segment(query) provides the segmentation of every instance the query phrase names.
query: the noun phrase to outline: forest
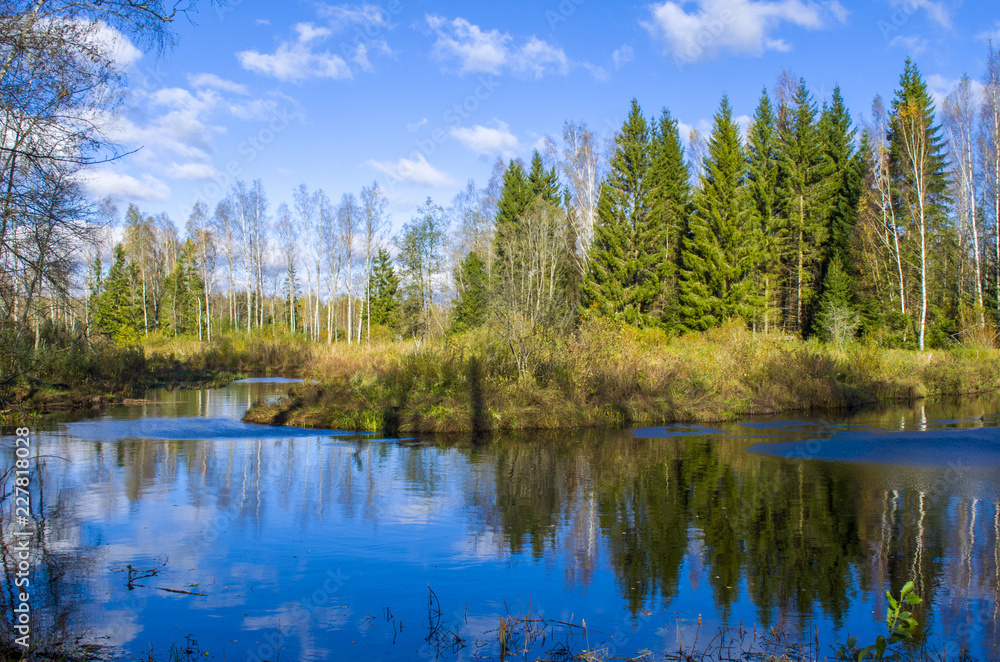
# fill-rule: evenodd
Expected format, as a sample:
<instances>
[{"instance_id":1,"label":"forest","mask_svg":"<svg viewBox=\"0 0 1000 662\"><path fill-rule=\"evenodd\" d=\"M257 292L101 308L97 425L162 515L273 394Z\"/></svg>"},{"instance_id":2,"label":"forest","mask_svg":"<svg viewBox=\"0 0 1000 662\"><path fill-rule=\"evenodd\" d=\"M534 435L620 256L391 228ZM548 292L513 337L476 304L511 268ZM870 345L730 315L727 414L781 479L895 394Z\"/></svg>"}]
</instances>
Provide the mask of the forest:
<instances>
[{"instance_id":1,"label":"forest","mask_svg":"<svg viewBox=\"0 0 1000 662\"><path fill-rule=\"evenodd\" d=\"M391 240L387 201L377 182L333 204L325 192L302 186L293 193L294 210L281 203L271 216L262 181L238 182L211 213L203 201L193 207L182 238L169 216L149 216L130 204L122 221L113 200L103 200L86 220L87 244L61 280L43 272L40 283L11 281L8 321L20 302L22 325L63 325L131 344L154 332L211 339L212 330L279 328L319 341L356 341L370 336L373 322L387 337L420 338L460 331L511 316L536 329L566 327L581 317L608 317L639 327L660 327L671 333L704 330L739 317L753 329L829 339L866 336L893 347L942 347L997 326L997 136L1000 114L968 77L947 98L940 122L918 67L908 60L891 104L875 99L871 123L857 130L837 88L819 109L805 82L782 73L772 99L765 87L745 138L726 97L721 101L710 136L689 135L689 152L668 109L647 119L635 100L607 158L586 125L566 122L561 149L552 139L546 156L535 151L530 163L497 161L491 181L481 190L472 182L445 209L429 199Z\"/></svg>"},{"instance_id":2,"label":"forest","mask_svg":"<svg viewBox=\"0 0 1000 662\"><path fill-rule=\"evenodd\" d=\"M727 96L719 103L709 135L683 135L668 108L648 116L635 99L615 136L602 137L573 120L527 162L497 160L486 186L469 185L445 207L429 198L393 236L386 194L378 182L336 198L302 185L273 210L262 181L236 181L223 200L194 204L181 232L173 218L86 197L76 175L96 163L122 157L118 146L101 141L99 126L80 123L108 105L108 89L121 91L125 78L87 35L86 23L60 23L14 14L2 33L7 41L32 33L31 47L9 43L3 70L2 212L0 275L1 380L8 392L27 378L59 383L96 381L109 352L142 362L144 347L194 354L237 333L244 343L258 336L291 346L395 345L399 354L454 342L461 336L490 339L486 359L509 379L541 380L556 340L598 328L651 334L664 343L726 327L785 343L909 350L995 347L1000 313L1000 54L989 44L986 71L960 81L938 109L916 64L908 59L890 99L874 98L867 123L854 121L838 86L828 99L815 99L805 80L783 71L770 91L765 85L749 126L739 126ZM166 38L170 16L120 11L97 4L90 8L146 44Z\"/></svg>"}]
</instances>

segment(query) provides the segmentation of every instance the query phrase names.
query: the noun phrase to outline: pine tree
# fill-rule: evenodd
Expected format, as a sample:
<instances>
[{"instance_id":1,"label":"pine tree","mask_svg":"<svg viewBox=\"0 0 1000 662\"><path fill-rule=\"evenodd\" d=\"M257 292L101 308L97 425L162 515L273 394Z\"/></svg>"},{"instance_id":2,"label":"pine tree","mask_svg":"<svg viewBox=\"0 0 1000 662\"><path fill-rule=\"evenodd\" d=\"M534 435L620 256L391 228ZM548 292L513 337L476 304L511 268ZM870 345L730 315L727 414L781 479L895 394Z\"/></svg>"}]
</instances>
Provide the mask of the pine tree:
<instances>
[{"instance_id":1,"label":"pine tree","mask_svg":"<svg viewBox=\"0 0 1000 662\"><path fill-rule=\"evenodd\" d=\"M602 185L598 206L598 220L591 249L588 273L582 285L584 313L610 317L640 326L658 325L662 316L661 290L667 270L666 237L663 224L653 218L650 173L652 162L652 143L650 131L637 102L633 98L629 115L616 140L616 149L611 161L608 177Z\"/></svg>"},{"instance_id":2,"label":"pine tree","mask_svg":"<svg viewBox=\"0 0 1000 662\"><path fill-rule=\"evenodd\" d=\"M667 109L663 109L659 121L654 125L652 139L652 160L649 178L651 193L651 212L652 222L659 224L665 241L665 260L661 295L662 324L670 331L679 325L678 306L678 287L677 264L679 260L681 230L690 211L691 188L690 183L690 174L685 158L677 123Z\"/></svg>"},{"instance_id":3,"label":"pine tree","mask_svg":"<svg viewBox=\"0 0 1000 662\"><path fill-rule=\"evenodd\" d=\"M805 332L809 327L809 321L817 295L829 234L827 225L828 211L822 185L822 155L816 118L817 109L804 80L800 80L790 108L788 126L780 131L780 158L781 170L779 199L782 200L781 211L786 220L783 263L786 275L786 326L798 332Z\"/></svg>"},{"instance_id":4,"label":"pine tree","mask_svg":"<svg viewBox=\"0 0 1000 662\"><path fill-rule=\"evenodd\" d=\"M400 298L399 284L389 253L382 247L376 255L373 262L369 286L371 301L371 318L372 324L383 326L391 330L395 330L399 320Z\"/></svg>"},{"instance_id":5,"label":"pine tree","mask_svg":"<svg viewBox=\"0 0 1000 662\"><path fill-rule=\"evenodd\" d=\"M754 225L749 196L745 181L747 162L738 128L733 121L728 97L724 97L715 118L700 188L694 195L694 211L689 220L683 247L680 292L682 322L687 329L702 330L715 326L727 319L742 317L750 321L760 314L763 299L755 293L754 273L759 259L759 232Z\"/></svg>"},{"instance_id":6,"label":"pine tree","mask_svg":"<svg viewBox=\"0 0 1000 662\"><path fill-rule=\"evenodd\" d=\"M489 283L485 263L476 251L469 252L456 270L455 279L460 288L459 296L454 308L450 332L459 333L481 326L485 321L488 307L487 292Z\"/></svg>"},{"instance_id":7,"label":"pine tree","mask_svg":"<svg viewBox=\"0 0 1000 662\"><path fill-rule=\"evenodd\" d=\"M758 277L760 281L758 289L764 301L763 328L765 332L770 331L772 303L781 279L781 264L782 242L785 230L783 220L779 210L778 185L780 174L780 160L777 121L766 87L762 92L748 137L748 184L753 222L760 231L760 257Z\"/></svg>"}]
</instances>

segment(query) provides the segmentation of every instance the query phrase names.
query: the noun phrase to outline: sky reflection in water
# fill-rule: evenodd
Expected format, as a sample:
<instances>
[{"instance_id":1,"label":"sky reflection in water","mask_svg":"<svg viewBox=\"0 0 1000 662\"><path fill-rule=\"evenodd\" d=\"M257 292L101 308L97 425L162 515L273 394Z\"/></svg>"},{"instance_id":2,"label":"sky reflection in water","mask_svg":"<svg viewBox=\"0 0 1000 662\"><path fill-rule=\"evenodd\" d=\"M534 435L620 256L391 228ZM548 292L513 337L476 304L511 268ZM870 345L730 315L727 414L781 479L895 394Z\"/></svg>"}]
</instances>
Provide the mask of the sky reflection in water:
<instances>
[{"instance_id":1,"label":"sky reflection in water","mask_svg":"<svg viewBox=\"0 0 1000 662\"><path fill-rule=\"evenodd\" d=\"M282 383L245 383L214 391L160 392L145 405L111 411L99 419L65 424L43 434L38 444L49 457L38 470L45 493L45 544L50 560L73 568L57 580L48 606L71 625L138 655L152 645L162 653L189 633L217 659L273 659L278 629L283 660L411 659L434 652L427 607L430 586L440 603L442 633L455 633L469 645L444 659L472 659L476 640L489 641L499 614L532 612L563 621L588 622L588 645L629 656L647 647L658 654L675 647L678 627L689 642L699 614L709 630L723 624L774 625L808 637L818 625L825 646L852 633L875 637L886 590L913 578L929 603L930 641L940 647L968 647L982 659L996 658L1000 607L1000 481L995 400L856 415L832 420L757 421L716 427L672 426L625 431L568 433L478 446L462 442L386 441L314 431L261 429L237 421L250 401L286 388ZM130 591L118 569L129 563L138 568L162 567L159 574ZM200 592L204 597L158 591L158 587Z\"/></svg>"}]
</instances>

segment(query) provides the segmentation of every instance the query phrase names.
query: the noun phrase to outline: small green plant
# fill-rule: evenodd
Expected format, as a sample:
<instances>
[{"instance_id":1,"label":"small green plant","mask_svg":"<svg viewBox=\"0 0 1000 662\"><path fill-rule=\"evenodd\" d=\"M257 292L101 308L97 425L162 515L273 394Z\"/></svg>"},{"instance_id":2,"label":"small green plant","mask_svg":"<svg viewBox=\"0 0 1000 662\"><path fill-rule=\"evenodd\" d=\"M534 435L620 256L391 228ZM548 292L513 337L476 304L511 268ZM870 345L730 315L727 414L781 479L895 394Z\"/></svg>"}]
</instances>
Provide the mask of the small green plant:
<instances>
[{"instance_id":1,"label":"small green plant","mask_svg":"<svg viewBox=\"0 0 1000 662\"><path fill-rule=\"evenodd\" d=\"M861 662L873 654L875 660L901 660L900 652L892 652L886 656L887 649L905 639L910 639L918 624L911 611L903 611L909 607L920 604L923 600L913 592L914 584L911 580L902 587L898 601L887 589L886 594L889 603L887 608L885 621L888 637L881 635L877 637L875 644L862 648L857 648L857 637L849 638L846 646L841 646L838 652L838 659Z\"/></svg>"}]
</instances>

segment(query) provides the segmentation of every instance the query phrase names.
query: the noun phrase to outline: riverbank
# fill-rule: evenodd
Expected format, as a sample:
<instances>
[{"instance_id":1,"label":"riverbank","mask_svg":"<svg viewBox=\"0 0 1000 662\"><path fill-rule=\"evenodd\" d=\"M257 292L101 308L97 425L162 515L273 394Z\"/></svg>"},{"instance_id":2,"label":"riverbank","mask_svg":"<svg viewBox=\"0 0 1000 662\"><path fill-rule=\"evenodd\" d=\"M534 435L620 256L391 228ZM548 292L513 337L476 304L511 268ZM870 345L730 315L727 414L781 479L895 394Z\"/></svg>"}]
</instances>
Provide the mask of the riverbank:
<instances>
[{"instance_id":1,"label":"riverbank","mask_svg":"<svg viewBox=\"0 0 1000 662\"><path fill-rule=\"evenodd\" d=\"M205 345L190 355L179 355L154 345L143 347L120 347L108 342L88 342L82 339L72 339L36 352L30 373L17 376L0 385L0 425L11 426L29 424L54 415L139 403L145 391L155 388L180 388L221 387L244 375L239 371L197 360L212 347ZM190 341L186 344L192 348L198 344Z\"/></svg>"},{"instance_id":2,"label":"riverbank","mask_svg":"<svg viewBox=\"0 0 1000 662\"><path fill-rule=\"evenodd\" d=\"M1000 352L994 349L962 347L924 352L885 349L857 342L835 346L770 334L752 333L738 323L704 333L670 338L656 331L641 331L596 320L585 324L572 336L537 338L513 352L482 329L418 348L413 342L335 350L315 359L303 375L310 382L291 389L288 397L276 403L256 403L243 418L245 422L403 434L480 433L630 425L636 423L714 422L789 411L842 409L937 396L983 393L1000 389Z\"/></svg>"}]
</instances>

